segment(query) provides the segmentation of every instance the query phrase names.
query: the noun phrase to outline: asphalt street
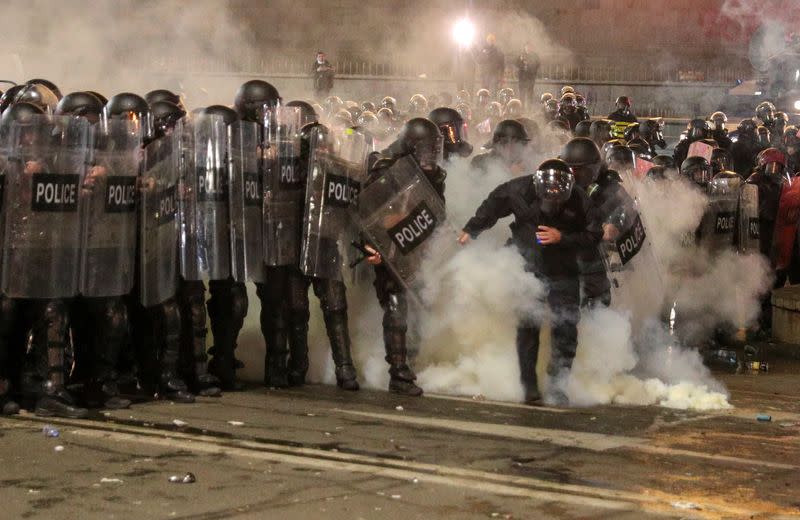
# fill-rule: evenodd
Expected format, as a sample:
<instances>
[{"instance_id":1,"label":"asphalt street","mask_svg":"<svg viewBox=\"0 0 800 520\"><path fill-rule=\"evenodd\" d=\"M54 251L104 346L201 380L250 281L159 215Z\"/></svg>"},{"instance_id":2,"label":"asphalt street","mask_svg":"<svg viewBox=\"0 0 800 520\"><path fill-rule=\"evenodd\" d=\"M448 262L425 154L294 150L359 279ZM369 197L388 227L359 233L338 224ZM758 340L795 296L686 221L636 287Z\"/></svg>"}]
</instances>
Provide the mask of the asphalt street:
<instances>
[{"instance_id":1,"label":"asphalt street","mask_svg":"<svg viewBox=\"0 0 800 520\"><path fill-rule=\"evenodd\" d=\"M0 518L304 518L356 519L505 518L610 519L659 518L792 518L800 515L800 376L789 373L723 376L735 408L718 412L691 412L655 407L534 408L517 404L429 395L415 400L372 390L351 394L328 386L310 385L300 389L272 390L258 387L191 405L158 402L139 404L125 411L98 413L89 420L55 420L26 415L0 419ZM194 483L170 483L170 476L181 477L192 472ZM47 437L42 430L47 425L58 428L59 437ZM760 413L772 416L768 423L755 420Z\"/></svg>"}]
</instances>

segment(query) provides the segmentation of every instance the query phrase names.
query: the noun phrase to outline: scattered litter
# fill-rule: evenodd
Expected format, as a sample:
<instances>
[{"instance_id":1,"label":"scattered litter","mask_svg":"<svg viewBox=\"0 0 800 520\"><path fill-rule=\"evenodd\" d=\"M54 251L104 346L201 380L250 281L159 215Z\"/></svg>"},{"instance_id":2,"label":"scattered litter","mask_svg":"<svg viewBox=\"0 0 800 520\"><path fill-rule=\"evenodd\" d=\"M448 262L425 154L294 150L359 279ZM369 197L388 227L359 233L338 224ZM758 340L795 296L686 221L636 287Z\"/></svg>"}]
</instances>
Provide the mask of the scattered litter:
<instances>
[{"instance_id":1,"label":"scattered litter","mask_svg":"<svg viewBox=\"0 0 800 520\"><path fill-rule=\"evenodd\" d=\"M108 478L104 477L99 481L102 483L123 483L123 480L122 480L118 478Z\"/></svg>"},{"instance_id":2,"label":"scattered litter","mask_svg":"<svg viewBox=\"0 0 800 520\"><path fill-rule=\"evenodd\" d=\"M688 510L700 510L701 508L696 504L689 502L682 501L678 501L671 504L674 508Z\"/></svg>"},{"instance_id":3,"label":"scattered litter","mask_svg":"<svg viewBox=\"0 0 800 520\"><path fill-rule=\"evenodd\" d=\"M413 484L417 484L419 481L419 479L417 478L413 478L412 481Z\"/></svg>"},{"instance_id":4,"label":"scattered litter","mask_svg":"<svg viewBox=\"0 0 800 520\"><path fill-rule=\"evenodd\" d=\"M770 415L766 414L760 414L755 418L760 422L770 422L772 419Z\"/></svg>"},{"instance_id":5,"label":"scattered litter","mask_svg":"<svg viewBox=\"0 0 800 520\"><path fill-rule=\"evenodd\" d=\"M482 394L472 395L472 400L479 401L485 401L486 399L486 397Z\"/></svg>"},{"instance_id":6,"label":"scattered litter","mask_svg":"<svg viewBox=\"0 0 800 520\"><path fill-rule=\"evenodd\" d=\"M394 408L398 411L402 411L404 410L403 406L399 405Z\"/></svg>"},{"instance_id":7,"label":"scattered litter","mask_svg":"<svg viewBox=\"0 0 800 520\"><path fill-rule=\"evenodd\" d=\"M64 450L64 446L62 445L58 445L54 447L54 451L59 452L65 451Z\"/></svg>"},{"instance_id":8,"label":"scattered litter","mask_svg":"<svg viewBox=\"0 0 800 520\"><path fill-rule=\"evenodd\" d=\"M311 413L307 413L306 416L311 417L315 417L315 414Z\"/></svg>"},{"instance_id":9,"label":"scattered litter","mask_svg":"<svg viewBox=\"0 0 800 520\"><path fill-rule=\"evenodd\" d=\"M60 433L60 431L56 428L52 426L48 425L47 425L42 428L43 435L44 433L45 437L48 437L55 438L59 437Z\"/></svg>"},{"instance_id":10,"label":"scattered litter","mask_svg":"<svg viewBox=\"0 0 800 520\"><path fill-rule=\"evenodd\" d=\"M796 422L788 422L786 423L780 423L780 426L784 428L791 428L795 427L800 426L800 423Z\"/></svg>"},{"instance_id":11,"label":"scattered litter","mask_svg":"<svg viewBox=\"0 0 800 520\"><path fill-rule=\"evenodd\" d=\"M179 427L186 426L188 423L179 419L175 419L171 422L173 422L173 424Z\"/></svg>"},{"instance_id":12,"label":"scattered litter","mask_svg":"<svg viewBox=\"0 0 800 520\"><path fill-rule=\"evenodd\" d=\"M39 494L40 492L40 490L33 489L29 489L28 492L30 494Z\"/></svg>"},{"instance_id":13,"label":"scattered litter","mask_svg":"<svg viewBox=\"0 0 800 520\"><path fill-rule=\"evenodd\" d=\"M196 478L194 474L190 472L188 472L183 475L174 475L170 476L168 480L170 483L187 484L196 483Z\"/></svg>"},{"instance_id":14,"label":"scattered litter","mask_svg":"<svg viewBox=\"0 0 800 520\"><path fill-rule=\"evenodd\" d=\"M245 423L241 421L227 421L227 425L228 424L232 426L243 426Z\"/></svg>"},{"instance_id":15,"label":"scattered litter","mask_svg":"<svg viewBox=\"0 0 800 520\"><path fill-rule=\"evenodd\" d=\"M596 421L597 419L597 417L596 416L592 416L590 419L590 421Z\"/></svg>"},{"instance_id":16,"label":"scattered litter","mask_svg":"<svg viewBox=\"0 0 800 520\"><path fill-rule=\"evenodd\" d=\"M324 432L324 434L326 437L330 437L332 434L329 432Z\"/></svg>"},{"instance_id":17,"label":"scattered litter","mask_svg":"<svg viewBox=\"0 0 800 520\"><path fill-rule=\"evenodd\" d=\"M392 497L390 498L397 500L402 498L402 496L398 494L394 494L390 496Z\"/></svg>"}]
</instances>

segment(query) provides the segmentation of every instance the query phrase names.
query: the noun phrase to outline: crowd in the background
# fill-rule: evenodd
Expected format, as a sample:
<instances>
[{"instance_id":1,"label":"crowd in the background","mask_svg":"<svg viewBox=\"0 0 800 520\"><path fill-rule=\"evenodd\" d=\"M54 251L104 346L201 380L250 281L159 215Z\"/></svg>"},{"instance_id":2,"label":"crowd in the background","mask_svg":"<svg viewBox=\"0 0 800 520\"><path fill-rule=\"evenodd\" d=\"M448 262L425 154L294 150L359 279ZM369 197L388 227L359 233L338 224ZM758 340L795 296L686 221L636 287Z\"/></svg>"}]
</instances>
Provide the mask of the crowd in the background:
<instances>
[{"instance_id":1,"label":"crowd in the background","mask_svg":"<svg viewBox=\"0 0 800 520\"><path fill-rule=\"evenodd\" d=\"M237 378L237 340L249 307L245 283L256 283L265 348L264 384L270 387L303 386L308 370L309 287L320 301L339 388L359 390L350 341L344 265L353 241L375 272L371 278L383 313L382 328L392 392L421 396L408 354L409 281L418 265L408 260L422 251L434 227L442 223L448 164L468 160L475 171L504 172L506 180L490 194L467 223L458 223L463 246L506 216L514 216L509 243L521 252L528 270L548 286L547 302L553 312L553 354L547 372L556 377L569 371L575 354L580 306L611 305L613 293L601 244L635 240L639 219L625 182L683 178L711 196L733 193L733 213L744 211L740 193L757 191L756 228L746 233L718 221L713 247L743 250L754 247L771 260L779 284L795 280L797 216L793 179L800 164L799 132L786 115L766 101L729 133L723 112L692 120L674 148L665 141L663 120L636 118L632 98L622 95L608 118L590 118L585 96L569 85L533 100L536 59L519 56L520 93L484 77L487 88L411 96L406 103L389 96L353 101L330 95L334 72L321 52L314 63L316 100L284 100L272 84L252 79L220 104L189 110L180 94L161 89L145 94L120 93L107 98L95 91L62 94L54 83L40 78L8 89L0 100L0 158L3 173L0 335L0 402L3 414L17 413L21 406L45 416L86 417L89 407L126 408L135 400L162 398L184 403L242 388ZM521 322L516 335L525 399L533 404L541 399L535 371L540 324ZM767 301L758 330L769 332ZM566 397L556 389L549 396L553 403L565 404ZM215 343L206 351L207 320ZM709 239L707 230L697 229L697 242Z\"/></svg>"}]
</instances>

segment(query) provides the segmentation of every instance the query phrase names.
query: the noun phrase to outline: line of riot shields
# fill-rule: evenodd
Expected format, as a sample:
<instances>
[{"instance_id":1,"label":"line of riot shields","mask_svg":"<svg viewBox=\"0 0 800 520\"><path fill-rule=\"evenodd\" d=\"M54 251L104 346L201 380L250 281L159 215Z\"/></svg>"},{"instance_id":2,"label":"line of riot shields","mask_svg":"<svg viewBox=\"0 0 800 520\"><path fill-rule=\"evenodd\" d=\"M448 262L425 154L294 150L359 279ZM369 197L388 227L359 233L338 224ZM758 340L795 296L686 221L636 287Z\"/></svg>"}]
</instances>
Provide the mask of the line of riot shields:
<instances>
[{"instance_id":1,"label":"line of riot shields","mask_svg":"<svg viewBox=\"0 0 800 520\"><path fill-rule=\"evenodd\" d=\"M265 124L240 121L227 125L219 116L201 115L185 118L168 134L145 145L132 121L112 119L93 125L83 118L38 116L24 123L15 122L5 129L0 150L3 180L0 289L7 298L36 299L121 296L134 292L146 308L175 296L179 275L188 280L266 281L266 266L297 266L310 277L342 280L344 266L353 255L349 242L361 234L381 252L385 262L400 281L411 286L433 231L445 223L444 205L412 158L401 159L392 167L397 173L368 183L367 154L372 151L370 139L352 128L334 136L321 126L313 133L309 150L302 155L308 162L308 179L300 178L297 162L301 160L300 113L292 107L279 107Z\"/></svg>"}]
</instances>

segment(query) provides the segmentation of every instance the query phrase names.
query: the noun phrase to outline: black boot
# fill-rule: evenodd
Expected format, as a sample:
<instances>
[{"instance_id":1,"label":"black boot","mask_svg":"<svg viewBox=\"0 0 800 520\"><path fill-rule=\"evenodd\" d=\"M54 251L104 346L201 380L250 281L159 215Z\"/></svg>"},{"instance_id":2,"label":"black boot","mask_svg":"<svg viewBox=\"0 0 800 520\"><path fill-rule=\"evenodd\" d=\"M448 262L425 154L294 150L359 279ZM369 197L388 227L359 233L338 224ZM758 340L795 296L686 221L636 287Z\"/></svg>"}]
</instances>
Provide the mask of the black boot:
<instances>
[{"instance_id":1,"label":"black boot","mask_svg":"<svg viewBox=\"0 0 800 520\"><path fill-rule=\"evenodd\" d=\"M221 383L219 379L208 371L207 367L207 363L205 328L202 334L195 334L193 341L194 361L193 366L194 386L194 390L198 395L208 397L218 397L222 395Z\"/></svg>"},{"instance_id":2,"label":"black boot","mask_svg":"<svg viewBox=\"0 0 800 520\"><path fill-rule=\"evenodd\" d=\"M177 367L179 351L179 336L174 335L170 335L165 338L160 363L159 393L162 398L175 402L188 404L196 402L193 394L189 392L188 386L177 374Z\"/></svg>"},{"instance_id":3,"label":"black boot","mask_svg":"<svg viewBox=\"0 0 800 520\"><path fill-rule=\"evenodd\" d=\"M73 398L64 386L64 345L59 342L55 343L49 342L46 349L46 355L48 375L41 388L42 392L35 406L35 414L39 416L48 417L83 418L88 417L88 410L77 406Z\"/></svg>"},{"instance_id":4,"label":"black boot","mask_svg":"<svg viewBox=\"0 0 800 520\"><path fill-rule=\"evenodd\" d=\"M275 328L269 336L267 347L267 354L265 358L265 376L264 383L266 387L284 388L289 386L288 369L287 335L285 329L281 328Z\"/></svg>"},{"instance_id":5,"label":"black boot","mask_svg":"<svg viewBox=\"0 0 800 520\"><path fill-rule=\"evenodd\" d=\"M307 312L293 312L289 336L289 356L288 381L290 386L304 386L306 377L309 368L308 347L308 316Z\"/></svg>"},{"instance_id":6,"label":"black boot","mask_svg":"<svg viewBox=\"0 0 800 520\"><path fill-rule=\"evenodd\" d=\"M20 407L10 396L10 389L11 385L9 380L0 378L0 414L5 415L14 415L19 413Z\"/></svg>"},{"instance_id":7,"label":"black boot","mask_svg":"<svg viewBox=\"0 0 800 520\"><path fill-rule=\"evenodd\" d=\"M335 372L338 386L345 390L356 391L360 388L356 378L357 376L351 353L351 344L348 327L347 311L343 311L323 313L327 332L330 342L332 355L335 365Z\"/></svg>"},{"instance_id":8,"label":"black boot","mask_svg":"<svg viewBox=\"0 0 800 520\"><path fill-rule=\"evenodd\" d=\"M525 395L524 399L526 404L536 405L541 403L541 395L538 388L538 380L536 372L536 368L539 349L539 330L535 328L524 328L522 327L517 329L516 344L520 370L520 375Z\"/></svg>"},{"instance_id":9,"label":"black boot","mask_svg":"<svg viewBox=\"0 0 800 520\"><path fill-rule=\"evenodd\" d=\"M384 338L386 353L386 360L390 366L389 372L390 376L389 391L395 393L411 396L422 396L423 390L414 383L416 376L412 369L407 365L406 331L399 329L389 329L384 331Z\"/></svg>"}]
</instances>

